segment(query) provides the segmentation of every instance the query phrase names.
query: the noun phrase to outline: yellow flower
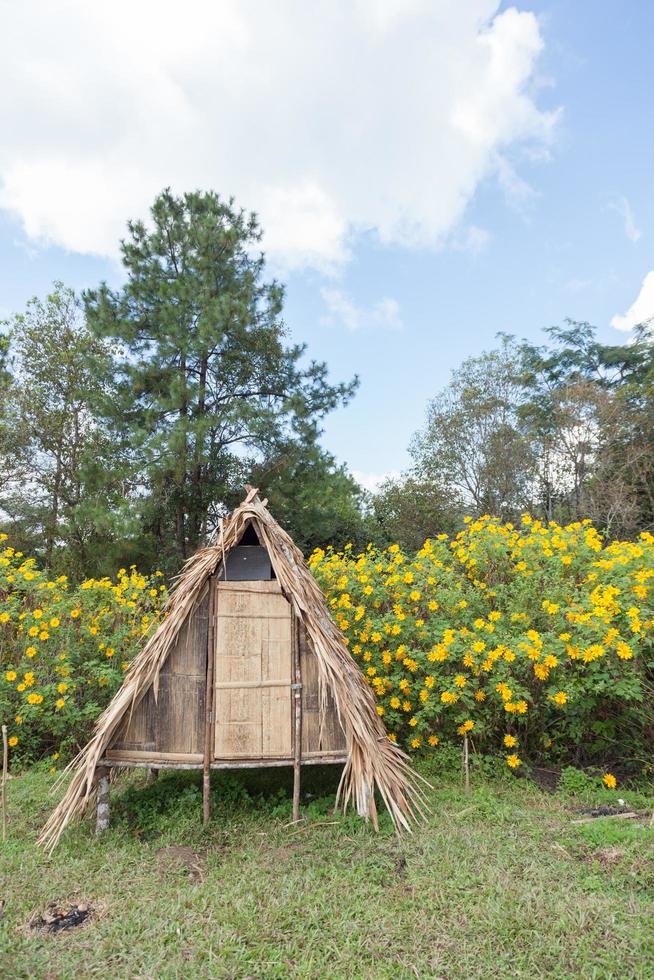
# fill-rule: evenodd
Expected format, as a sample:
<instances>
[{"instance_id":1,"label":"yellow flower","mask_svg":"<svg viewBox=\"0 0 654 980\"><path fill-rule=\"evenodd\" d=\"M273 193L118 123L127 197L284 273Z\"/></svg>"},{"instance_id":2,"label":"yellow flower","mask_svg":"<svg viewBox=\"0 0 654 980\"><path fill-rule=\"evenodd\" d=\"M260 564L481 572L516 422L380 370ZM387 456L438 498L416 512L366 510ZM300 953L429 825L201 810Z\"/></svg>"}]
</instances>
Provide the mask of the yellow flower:
<instances>
[{"instance_id":1,"label":"yellow flower","mask_svg":"<svg viewBox=\"0 0 654 980\"><path fill-rule=\"evenodd\" d=\"M507 764L514 769L521 765L521 761L516 754L512 754L506 757Z\"/></svg>"},{"instance_id":2,"label":"yellow flower","mask_svg":"<svg viewBox=\"0 0 654 980\"><path fill-rule=\"evenodd\" d=\"M43 702L43 696L39 694L35 693L31 693L27 696L27 700L29 704L35 704L33 705L39 704Z\"/></svg>"},{"instance_id":3,"label":"yellow flower","mask_svg":"<svg viewBox=\"0 0 654 980\"><path fill-rule=\"evenodd\" d=\"M558 691L555 695L550 695L549 699L559 706L566 704L568 699L566 693L562 691Z\"/></svg>"},{"instance_id":4,"label":"yellow flower","mask_svg":"<svg viewBox=\"0 0 654 980\"><path fill-rule=\"evenodd\" d=\"M411 746L414 750L415 749L419 748L421 741L420 737L417 737L411 740Z\"/></svg>"},{"instance_id":5,"label":"yellow flower","mask_svg":"<svg viewBox=\"0 0 654 980\"><path fill-rule=\"evenodd\" d=\"M4 612L0 614L0 623L5 623L9 621L10 617L9 613L8 612Z\"/></svg>"},{"instance_id":6,"label":"yellow flower","mask_svg":"<svg viewBox=\"0 0 654 980\"><path fill-rule=\"evenodd\" d=\"M417 724L417 718L414 716L410 718L408 723L411 727L415 727Z\"/></svg>"},{"instance_id":7,"label":"yellow flower","mask_svg":"<svg viewBox=\"0 0 654 980\"><path fill-rule=\"evenodd\" d=\"M8 741L9 747L14 747L18 744L18 740L19 741L17 736L11 736Z\"/></svg>"},{"instance_id":8,"label":"yellow flower","mask_svg":"<svg viewBox=\"0 0 654 980\"><path fill-rule=\"evenodd\" d=\"M11 682L15 680L16 680L17 676L16 672L12 670L6 672L5 676L7 681Z\"/></svg>"},{"instance_id":9,"label":"yellow flower","mask_svg":"<svg viewBox=\"0 0 654 980\"><path fill-rule=\"evenodd\" d=\"M33 617L36 619L40 619L43 615L43 611L38 608L33 611Z\"/></svg>"},{"instance_id":10,"label":"yellow flower","mask_svg":"<svg viewBox=\"0 0 654 980\"><path fill-rule=\"evenodd\" d=\"M50 625L52 628L56 628L60 625L60 621L57 617L53 617L50 621Z\"/></svg>"},{"instance_id":11,"label":"yellow flower","mask_svg":"<svg viewBox=\"0 0 654 980\"><path fill-rule=\"evenodd\" d=\"M439 739L436 735L431 735L428 739L428 743L431 747L435 746L439 743Z\"/></svg>"},{"instance_id":12,"label":"yellow flower","mask_svg":"<svg viewBox=\"0 0 654 980\"><path fill-rule=\"evenodd\" d=\"M610 773L606 773L603 777L603 781L607 788L611 789L615 788L617 784L617 780L615 776Z\"/></svg>"},{"instance_id":13,"label":"yellow flower","mask_svg":"<svg viewBox=\"0 0 654 980\"><path fill-rule=\"evenodd\" d=\"M64 707L65 701L63 698L60 698L55 702L55 706L57 710L59 710Z\"/></svg>"},{"instance_id":14,"label":"yellow flower","mask_svg":"<svg viewBox=\"0 0 654 980\"><path fill-rule=\"evenodd\" d=\"M27 656L31 658L35 656L37 651L35 647L33 646L28 646L25 651Z\"/></svg>"},{"instance_id":15,"label":"yellow flower","mask_svg":"<svg viewBox=\"0 0 654 980\"><path fill-rule=\"evenodd\" d=\"M517 744L517 737L508 734L504 736L503 742L507 748L514 748Z\"/></svg>"},{"instance_id":16,"label":"yellow flower","mask_svg":"<svg viewBox=\"0 0 654 980\"><path fill-rule=\"evenodd\" d=\"M482 702L486 699L486 695L484 691L480 690L476 691L474 696L476 701L478 702Z\"/></svg>"},{"instance_id":17,"label":"yellow flower","mask_svg":"<svg viewBox=\"0 0 654 980\"><path fill-rule=\"evenodd\" d=\"M395 709L399 709L401 703L399 697L395 696L390 699L390 704L391 708Z\"/></svg>"},{"instance_id":18,"label":"yellow flower","mask_svg":"<svg viewBox=\"0 0 654 980\"><path fill-rule=\"evenodd\" d=\"M474 728L474 722L471 720L467 720L457 728L460 735L465 735L466 733Z\"/></svg>"},{"instance_id":19,"label":"yellow flower","mask_svg":"<svg viewBox=\"0 0 654 980\"><path fill-rule=\"evenodd\" d=\"M462 688L466 685L466 679L464 675L458 674L454 678L454 682L457 687Z\"/></svg>"},{"instance_id":20,"label":"yellow flower","mask_svg":"<svg viewBox=\"0 0 654 980\"><path fill-rule=\"evenodd\" d=\"M81 613L81 609L77 608L76 608L71 611L70 616L74 619L79 617Z\"/></svg>"}]
</instances>

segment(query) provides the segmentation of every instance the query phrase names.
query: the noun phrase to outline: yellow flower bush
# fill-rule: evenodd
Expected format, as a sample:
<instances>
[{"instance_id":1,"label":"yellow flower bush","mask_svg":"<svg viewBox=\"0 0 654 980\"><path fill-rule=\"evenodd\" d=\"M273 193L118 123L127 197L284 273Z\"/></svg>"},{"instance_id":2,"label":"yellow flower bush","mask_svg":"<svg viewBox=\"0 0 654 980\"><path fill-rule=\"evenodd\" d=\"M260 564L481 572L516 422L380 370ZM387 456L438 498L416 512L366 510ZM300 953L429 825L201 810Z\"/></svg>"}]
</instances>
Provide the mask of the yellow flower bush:
<instances>
[{"instance_id":1,"label":"yellow flower bush","mask_svg":"<svg viewBox=\"0 0 654 980\"><path fill-rule=\"evenodd\" d=\"M94 721L124 677L132 656L156 624L167 591L160 572L148 578L133 568L119 570L115 578L90 579L73 589L64 575L51 580L37 567L36 562L10 547L5 534L0 534L0 716L9 725L9 744L24 760L41 758L55 750L74 749L86 740Z\"/></svg>"},{"instance_id":2,"label":"yellow flower bush","mask_svg":"<svg viewBox=\"0 0 654 980\"><path fill-rule=\"evenodd\" d=\"M417 555L404 554L396 544L382 551L370 546L362 553L316 549L309 562L349 647L374 694L391 737L417 753L433 752L443 740L466 734L480 751L498 751L520 745L521 753L504 756L507 765L515 770L526 760L582 761L588 764L608 758L633 761L651 756L653 640L654 536L643 532L637 541L606 543L588 520L563 527L554 522L542 523L525 514L518 526L503 524L489 516L466 521L465 529L451 541L445 534L427 541Z\"/></svg>"}]
</instances>

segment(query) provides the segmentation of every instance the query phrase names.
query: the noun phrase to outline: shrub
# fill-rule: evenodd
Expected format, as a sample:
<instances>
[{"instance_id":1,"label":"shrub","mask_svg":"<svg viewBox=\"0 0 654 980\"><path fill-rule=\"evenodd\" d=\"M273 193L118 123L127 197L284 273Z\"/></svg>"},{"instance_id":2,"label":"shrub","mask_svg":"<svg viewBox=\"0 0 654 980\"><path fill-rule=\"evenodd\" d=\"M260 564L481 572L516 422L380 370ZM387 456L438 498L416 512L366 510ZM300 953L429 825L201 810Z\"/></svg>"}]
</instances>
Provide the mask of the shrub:
<instances>
[{"instance_id":1,"label":"shrub","mask_svg":"<svg viewBox=\"0 0 654 980\"><path fill-rule=\"evenodd\" d=\"M138 644L156 623L166 592L160 571L147 578L134 569L120 569L115 578L89 579L74 589L64 575L51 580L37 567L34 560L6 545L7 535L1 534L0 563L0 715L7 724L13 753L23 762L71 751L86 741L95 719L118 687Z\"/></svg>"},{"instance_id":2,"label":"shrub","mask_svg":"<svg viewBox=\"0 0 654 980\"><path fill-rule=\"evenodd\" d=\"M507 765L517 771L528 762L576 763L617 762L631 770L642 770L652 750L652 579L654 575L654 536L644 532L636 542L605 543L588 521L563 526L542 523L524 515L520 526L503 524L488 516L466 522L466 528L451 541L445 534L427 541L417 555L404 554L396 544L382 551L369 546L365 552L316 550L309 561L352 654L360 663L391 737L418 755L436 751L441 741L471 737L474 750L503 752Z\"/></svg>"}]
</instances>

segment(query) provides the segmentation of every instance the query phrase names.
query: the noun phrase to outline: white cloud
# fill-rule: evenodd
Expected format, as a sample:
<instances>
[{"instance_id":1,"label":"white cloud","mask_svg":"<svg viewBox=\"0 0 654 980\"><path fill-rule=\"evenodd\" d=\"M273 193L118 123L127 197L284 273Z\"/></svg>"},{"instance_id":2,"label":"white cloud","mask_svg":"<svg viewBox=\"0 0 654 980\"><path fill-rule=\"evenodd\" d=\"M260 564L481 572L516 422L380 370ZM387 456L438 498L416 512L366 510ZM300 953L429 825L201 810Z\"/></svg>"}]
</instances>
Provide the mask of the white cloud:
<instances>
[{"instance_id":1,"label":"white cloud","mask_svg":"<svg viewBox=\"0 0 654 980\"><path fill-rule=\"evenodd\" d=\"M654 318L654 271L650 271L644 278L640 291L636 299L624 315L615 314L611 321L611 325L620 331L630 331L636 326Z\"/></svg>"},{"instance_id":2,"label":"white cloud","mask_svg":"<svg viewBox=\"0 0 654 980\"><path fill-rule=\"evenodd\" d=\"M348 330L356 330L366 327L393 329L400 329L403 325L401 320L399 304L394 298L384 297L367 309L356 304L342 291L334 288L323 288L320 293L330 314L322 318L322 322L326 325L331 325L336 321L341 322Z\"/></svg>"},{"instance_id":3,"label":"white cloud","mask_svg":"<svg viewBox=\"0 0 654 980\"><path fill-rule=\"evenodd\" d=\"M620 196L609 204L609 207L620 215L623 220L625 236L635 243L640 239L642 234L636 223L634 213L629 201L625 196Z\"/></svg>"},{"instance_id":4,"label":"white cloud","mask_svg":"<svg viewBox=\"0 0 654 980\"><path fill-rule=\"evenodd\" d=\"M486 249L492 237L489 231L475 225L471 225L461 229L450 240L450 246L457 251L468 252L477 255Z\"/></svg>"},{"instance_id":5,"label":"white cloud","mask_svg":"<svg viewBox=\"0 0 654 980\"><path fill-rule=\"evenodd\" d=\"M396 470L390 470L384 473L375 473L358 470L352 470L352 477L363 489L373 493L379 490L380 486L388 479L397 479L400 475L400 471Z\"/></svg>"},{"instance_id":6,"label":"white cloud","mask_svg":"<svg viewBox=\"0 0 654 980\"><path fill-rule=\"evenodd\" d=\"M0 83L5 96L0 107L0 206L18 214L30 239L56 243L72 251L114 255L128 217L144 216L155 194L168 184L176 191L210 187L259 213L266 235L264 246L278 264L332 271L348 259L353 235L373 231L381 242L418 246L440 245L456 226L481 180L494 174L519 197L529 193L508 157L516 144L536 151L549 143L556 114L539 111L529 88L543 43L535 14L510 8L498 13L500 0L276 0L189 0L181 6L171 0L115 0L111 3L25 1L4 6L0 46Z\"/></svg>"}]
</instances>

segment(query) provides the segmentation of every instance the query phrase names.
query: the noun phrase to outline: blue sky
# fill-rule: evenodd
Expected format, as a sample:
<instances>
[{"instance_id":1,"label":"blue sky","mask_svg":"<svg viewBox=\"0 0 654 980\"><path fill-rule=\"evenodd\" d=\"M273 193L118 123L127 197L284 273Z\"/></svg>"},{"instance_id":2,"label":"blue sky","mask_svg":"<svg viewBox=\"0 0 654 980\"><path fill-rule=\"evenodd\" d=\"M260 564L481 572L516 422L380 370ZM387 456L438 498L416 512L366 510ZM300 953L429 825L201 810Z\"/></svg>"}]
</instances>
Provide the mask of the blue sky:
<instances>
[{"instance_id":1,"label":"blue sky","mask_svg":"<svg viewBox=\"0 0 654 980\"><path fill-rule=\"evenodd\" d=\"M310 355L327 360L335 379L360 374L361 388L351 405L328 419L323 443L365 481L406 466L409 436L422 424L425 407L463 358L492 346L498 330L537 339L541 328L569 317L592 321L608 342L626 338L610 322L639 304L621 326L654 313L654 246L654 132L651 103L654 6L633 0L503 4L474 0L475 17L462 15L456 3L387 0L353 6L315 3L313 22L297 25L298 5L280 0L274 25L261 29L256 4L217 4L216 42L164 35L154 39L169 56L137 61L136 49L152 22L134 23L134 57L122 47L123 71L115 73L109 42L77 57L99 25L89 19L56 58L57 44L34 49L29 26L44 5L30 1L21 17L6 9L11 25L4 42L14 61L0 119L9 144L0 150L0 311L7 316L58 278L77 289L122 277L112 244L126 216L145 215L154 188L209 186L267 217L272 270L287 283L286 322L294 339L308 342ZM275 29L277 55L258 55L258 32ZM160 141L174 116L169 173ZM196 123L211 134L195 142L184 137ZM138 113L130 107L130 90L144 100ZM170 85L164 109L157 102L162 86ZM263 78L260 89L249 71L255 63ZM193 0L186 17L201 13L202 2ZM487 38L493 47L493 64L486 64Z\"/></svg>"}]
</instances>

